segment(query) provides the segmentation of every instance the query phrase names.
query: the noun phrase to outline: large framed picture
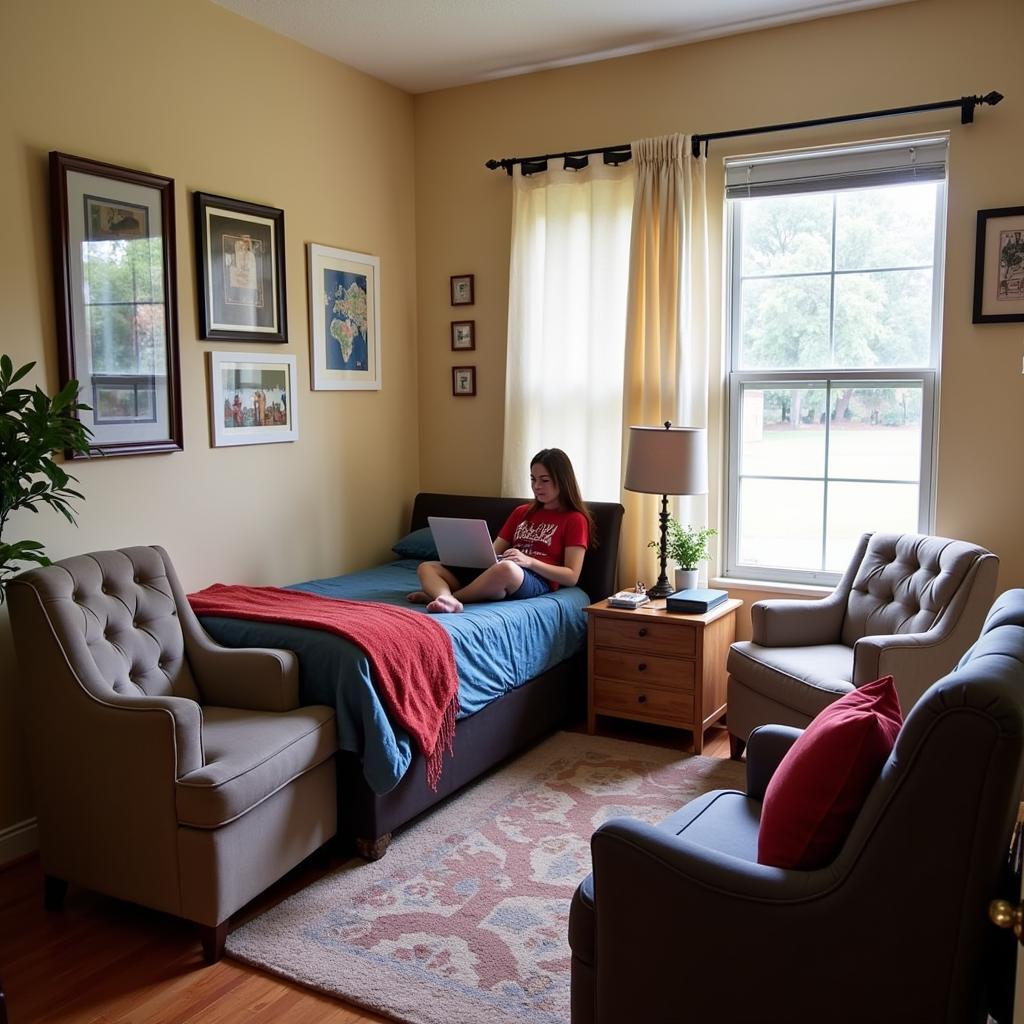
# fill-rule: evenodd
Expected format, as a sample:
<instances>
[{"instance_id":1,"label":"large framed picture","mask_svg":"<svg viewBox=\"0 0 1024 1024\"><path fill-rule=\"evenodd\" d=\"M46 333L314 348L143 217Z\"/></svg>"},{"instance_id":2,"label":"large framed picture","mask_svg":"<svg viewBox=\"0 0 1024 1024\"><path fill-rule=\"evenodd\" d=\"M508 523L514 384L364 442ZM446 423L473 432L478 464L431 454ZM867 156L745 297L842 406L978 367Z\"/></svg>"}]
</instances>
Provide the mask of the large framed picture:
<instances>
[{"instance_id":1,"label":"large framed picture","mask_svg":"<svg viewBox=\"0 0 1024 1024\"><path fill-rule=\"evenodd\" d=\"M977 229L973 323L999 323L1024 322L1024 206L983 210L978 212Z\"/></svg>"},{"instance_id":2,"label":"large framed picture","mask_svg":"<svg viewBox=\"0 0 1024 1024\"><path fill-rule=\"evenodd\" d=\"M71 379L78 379L80 401L91 408L80 411L79 418L92 432L91 451L109 456L176 451L183 448L178 347L173 179L54 151L49 154L56 309L61 387ZM69 452L68 458L86 458L85 454Z\"/></svg>"},{"instance_id":3,"label":"large framed picture","mask_svg":"<svg viewBox=\"0 0 1024 1024\"><path fill-rule=\"evenodd\" d=\"M214 351L209 353L210 409L214 447L295 441L298 437L298 412L296 398L296 357L269 353L240 353Z\"/></svg>"},{"instance_id":4,"label":"large framed picture","mask_svg":"<svg viewBox=\"0 0 1024 1024\"><path fill-rule=\"evenodd\" d=\"M284 214L282 210L196 191L194 195L200 335L204 339L261 342L287 342L284 243Z\"/></svg>"},{"instance_id":5,"label":"large framed picture","mask_svg":"<svg viewBox=\"0 0 1024 1024\"><path fill-rule=\"evenodd\" d=\"M308 248L310 329L311 337L311 386L313 390L379 390L381 386L380 295L380 262L378 257L309 242Z\"/></svg>"}]
</instances>

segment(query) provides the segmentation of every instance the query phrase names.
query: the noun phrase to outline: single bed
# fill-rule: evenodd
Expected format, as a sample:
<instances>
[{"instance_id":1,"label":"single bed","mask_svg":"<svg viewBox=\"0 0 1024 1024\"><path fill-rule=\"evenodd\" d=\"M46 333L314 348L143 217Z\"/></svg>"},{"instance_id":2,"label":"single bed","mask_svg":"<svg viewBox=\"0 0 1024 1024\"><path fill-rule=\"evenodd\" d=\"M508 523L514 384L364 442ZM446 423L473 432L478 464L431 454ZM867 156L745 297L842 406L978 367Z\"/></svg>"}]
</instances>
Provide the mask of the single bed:
<instances>
[{"instance_id":1,"label":"single bed","mask_svg":"<svg viewBox=\"0 0 1024 1024\"><path fill-rule=\"evenodd\" d=\"M595 521L598 546L588 551L578 586L526 601L469 605L463 614L436 616L451 638L459 676L460 716L456 725L453 756L446 756L436 792L427 785L424 758L391 719L376 690L372 671L364 653L346 640L324 631L285 624L205 616L200 619L212 638L227 646L285 647L298 653L302 702L323 703L336 707L339 732L338 776L339 832L354 839L361 854L372 859L383 855L393 831L495 765L582 712L585 689L585 605L613 591L623 506L613 503L587 503ZM404 596L417 587L416 570L420 558L405 557L367 571L295 584L293 588L330 597L381 602L411 609ZM522 499L420 493L414 501L409 533L426 528L428 516L439 515L486 519L493 535Z\"/></svg>"}]
</instances>

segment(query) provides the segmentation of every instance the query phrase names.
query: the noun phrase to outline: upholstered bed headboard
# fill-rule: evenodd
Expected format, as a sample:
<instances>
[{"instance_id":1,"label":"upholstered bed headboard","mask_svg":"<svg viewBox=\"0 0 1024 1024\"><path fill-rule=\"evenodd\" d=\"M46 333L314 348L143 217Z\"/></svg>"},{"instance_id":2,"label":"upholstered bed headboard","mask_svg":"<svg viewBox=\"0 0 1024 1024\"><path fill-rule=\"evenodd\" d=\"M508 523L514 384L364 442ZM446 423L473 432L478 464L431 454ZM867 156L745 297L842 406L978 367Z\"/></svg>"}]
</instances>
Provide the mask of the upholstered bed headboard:
<instances>
[{"instance_id":1,"label":"upholstered bed headboard","mask_svg":"<svg viewBox=\"0 0 1024 1024\"><path fill-rule=\"evenodd\" d=\"M579 585L595 602L615 591L617 560L621 523L624 510L621 504L607 502L586 502L595 523L597 546L589 549L585 557ZM409 529L413 530L428 526L427 517L431 515L485 519L494 537L514 508L532 499L459 495L421 492L415 497Z\"/></svg>"}]
</instances>

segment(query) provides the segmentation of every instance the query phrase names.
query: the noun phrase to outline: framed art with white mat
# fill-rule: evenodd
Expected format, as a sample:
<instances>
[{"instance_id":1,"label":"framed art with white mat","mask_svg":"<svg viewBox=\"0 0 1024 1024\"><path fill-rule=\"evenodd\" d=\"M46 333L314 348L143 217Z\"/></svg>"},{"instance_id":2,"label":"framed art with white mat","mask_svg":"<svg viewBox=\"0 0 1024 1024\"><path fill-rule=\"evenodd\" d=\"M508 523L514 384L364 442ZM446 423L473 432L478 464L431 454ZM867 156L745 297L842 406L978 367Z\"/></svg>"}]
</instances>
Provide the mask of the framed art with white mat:
<instances>
[{"instance_id":1,"label":"framed art with white mat","mask_svg":"<svg viewBox=\"0 0 1024 1024\"><path fill-rule=\"evenodd\" d=\"M296 397L296 357L286 355L214 351L209 353L211 434L214 447L295 441L298 437L298 411Z\"/></svg>"},{"instance_id":2,"label":"framed art with white mat","mask_svg":"<svg viewBox=\"0 0 1024 1024\"><path fill-rule=\"evenodd\" d=\"M376 256L309 243L308 254L311 354L311 386L313 390L381 390L380 295L379 291L380 261Z\"/></svg>"}]
</instances>

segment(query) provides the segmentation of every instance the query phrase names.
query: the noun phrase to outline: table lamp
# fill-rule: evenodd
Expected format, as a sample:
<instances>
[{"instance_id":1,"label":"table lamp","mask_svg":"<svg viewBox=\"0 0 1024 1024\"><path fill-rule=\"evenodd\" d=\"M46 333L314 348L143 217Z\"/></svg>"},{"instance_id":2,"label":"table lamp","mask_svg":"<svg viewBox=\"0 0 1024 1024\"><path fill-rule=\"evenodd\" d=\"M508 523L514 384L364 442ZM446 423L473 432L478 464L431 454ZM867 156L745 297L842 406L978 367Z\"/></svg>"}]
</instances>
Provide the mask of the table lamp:
<instances>
[{"instance_id":1,"label":"table lamp","mask_svg":"<svg viewBox=\"0 0 1024 1024\"><path fill-rule=\"evenodd\" d=\"M660 519L660 575L656 584L646 592L653 598L665 597L674 591L666 575L666 549L668 520L668 495L691 495L707 493L707 443L706 430L702 428L674 427L667 420L663 427L631 426L630 431L624 486L626 490L662 495Z\"/></svg>"}]
</instances>

